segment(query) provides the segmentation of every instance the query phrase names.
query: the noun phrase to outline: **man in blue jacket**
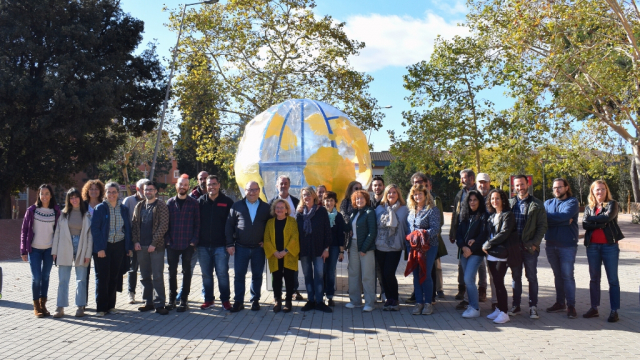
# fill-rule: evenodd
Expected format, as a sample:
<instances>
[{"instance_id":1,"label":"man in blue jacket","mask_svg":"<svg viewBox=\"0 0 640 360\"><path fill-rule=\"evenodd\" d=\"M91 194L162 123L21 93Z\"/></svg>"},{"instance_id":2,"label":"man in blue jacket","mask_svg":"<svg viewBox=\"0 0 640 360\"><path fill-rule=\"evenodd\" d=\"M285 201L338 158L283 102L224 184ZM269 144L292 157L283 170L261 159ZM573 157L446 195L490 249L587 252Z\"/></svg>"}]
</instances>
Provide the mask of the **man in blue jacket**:
<instances>
[{"instance_id":1,"label":"man in blue jacket","mask_svg":"<svg viewBox=\"0 0 640 360\"><path fill-rule=\"evenodd\" d=\"M568 182L562 178L558 178L553 181L553 190L554 198L546 201L545 206L548 228L545 236L547 257L554 274L556 293L556 303L547 309L547 312L561 312L566 310L568 318L572 319L576 318L575 300L576 286L574 275L574 266L578 244L578 225L579 205L577 199L573 196Z\"/></svg>"}]
</instances>

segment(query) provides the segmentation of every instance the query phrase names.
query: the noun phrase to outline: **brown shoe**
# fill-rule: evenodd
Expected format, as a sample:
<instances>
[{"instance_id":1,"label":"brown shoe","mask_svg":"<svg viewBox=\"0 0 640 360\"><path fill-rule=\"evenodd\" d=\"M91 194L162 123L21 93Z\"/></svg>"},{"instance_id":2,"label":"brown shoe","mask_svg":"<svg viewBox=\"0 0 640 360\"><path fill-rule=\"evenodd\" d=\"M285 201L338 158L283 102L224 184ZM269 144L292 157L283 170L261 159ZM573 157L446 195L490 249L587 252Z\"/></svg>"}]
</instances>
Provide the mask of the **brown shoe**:
<instances>
[{"instance_id":1,"label":"brown shoe","mask_svg":"<svg viewBox=\"0 0 640 360\"><path fill-rule=\"evenodd\" d=\"M280 312L282 309L282 301L280 300L276 300L273 308L273 312L276 313Z\"/></svg>"},{"instance_id":2,"label":"brown shoe","mask_svg":"<svg viewBox=\"0 0 640 360\"><path fill-rule=\"evenodd\" d=\"M50 313L46 308L47 297L43 297L39 299L40 303L40 307L41 311L44 316L48 316L52 315Z\"/></svg>"},{"instance_id":3,"label":"brown shoe","mask_svg":"<svg viewBox=\"0 0 640 360\"><path fill-rule=\"evenodd\" d=\"M287 313L291 311L292 309L292 301L291 299L287 299L285 302L285 304L282 308L282 311L285 313Z\"/></svg>"},{"instance_id":4,"label":"brown shoe","mask_svg":"<svg viewBox=\"0 0 640 360\"><path fill-rule=\"evenodd\" d=\"M479 302L485 302L487 298L486 287L479 287Z\"/></svg>"},{"instance_id":5,"label":"brown shoe","mask_svg":"<svg viewBox=\"0 0 640 360\"><path fill-rule=\"evenodd\" d=\"M40 307L40 303L39 300L33 300L34 311L34 315L38 318L42 318L45 316L42 312Z\"/></svg>"}]
</instances>

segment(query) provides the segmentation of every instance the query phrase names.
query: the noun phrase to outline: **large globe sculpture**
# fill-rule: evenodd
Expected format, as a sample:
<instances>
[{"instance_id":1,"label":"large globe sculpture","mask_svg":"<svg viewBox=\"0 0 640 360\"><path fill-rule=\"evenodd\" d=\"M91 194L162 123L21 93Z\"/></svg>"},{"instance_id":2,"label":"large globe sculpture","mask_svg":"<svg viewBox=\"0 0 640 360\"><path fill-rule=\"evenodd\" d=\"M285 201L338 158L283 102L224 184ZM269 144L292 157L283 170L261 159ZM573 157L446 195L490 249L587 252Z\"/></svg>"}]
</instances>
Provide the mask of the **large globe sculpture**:
<instances>
[{"instance_id":1,"label":"large globe sculpture","mask_svg":"<svg viewBox=\"0 0 640 360\"><path fill-rule=\"evenodd\" d=\"M261 198L266 202L277 195L276 182L279 175L288 175L291 180L290 194L298 197L301 187L325 185L328 190L337 192L339 200L343 197L348 184L354 180L359 181L365 188L369 186L372 176L372 167L366 135L340 110L319 101L304 99L293 99L273 106L257 116L247 124L236 155L235 164L235 177L243 197L245 185L252 180L257 182L262 189Z\"/></svg>"}]
</instances>

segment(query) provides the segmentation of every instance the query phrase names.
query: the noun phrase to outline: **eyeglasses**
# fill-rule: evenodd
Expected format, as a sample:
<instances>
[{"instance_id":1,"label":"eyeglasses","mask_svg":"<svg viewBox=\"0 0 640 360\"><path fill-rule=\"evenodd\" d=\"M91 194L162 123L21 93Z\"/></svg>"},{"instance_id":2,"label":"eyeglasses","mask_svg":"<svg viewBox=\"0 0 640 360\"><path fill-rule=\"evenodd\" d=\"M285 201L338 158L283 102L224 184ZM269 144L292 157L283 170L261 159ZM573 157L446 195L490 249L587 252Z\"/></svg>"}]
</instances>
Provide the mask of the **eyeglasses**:
<instances>
[{"instance_id":1,"label":"eyeglasses","mask_svg":"<svg viewBox=\"0 0 640 360\"><path fill-rule=\"evenodd\" d=\"M258 188L251 188L249 189L245 189L246 192L253 193L258 192L261 190Z\"/></svg>"},{"instance_id":2,"label":"eyeglasses","mask_svg":"<svg viewBox=\"0 0 640 360\"><path fill-rule=\"evenodd\" d=\"M557 187L554 187L551 189L556 190L563 189L565 186L561 186Z\"/></svg>"}]
</instances>

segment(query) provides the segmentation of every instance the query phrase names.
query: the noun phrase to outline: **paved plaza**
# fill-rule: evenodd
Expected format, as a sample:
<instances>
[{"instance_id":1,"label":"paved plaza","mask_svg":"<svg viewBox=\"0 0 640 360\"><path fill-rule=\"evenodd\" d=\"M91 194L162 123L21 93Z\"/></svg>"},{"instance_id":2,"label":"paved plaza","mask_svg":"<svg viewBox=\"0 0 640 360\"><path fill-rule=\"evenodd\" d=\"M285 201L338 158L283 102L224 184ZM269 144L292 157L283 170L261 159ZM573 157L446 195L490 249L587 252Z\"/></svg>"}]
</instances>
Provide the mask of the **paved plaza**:
<instances>
[{"instance_id":1,"label":"paved plaza","mask_svg":"<svg viewBox=\"0 0 640 360\"><path fill-rule=\"evenodd\" d=\"M137 312L138 305L127 304L125 294L118 294L118 308L121 313L100 318L93 316L96 300L90 299L88 316L77 318L68 315L61 319L34 318L31 298L29 265L20 261L0 261L4 276L3 298L0 302L0 359L238 359L242 360L255 359L411 359L434 358L440 359L603 358L640 359L640 310L638 289L640 284L640 253L632 250L621 251L619 271L621 290L620 322L612 323L606 321L609 312L608 285L603 271L603 295L599 318L585 319L580 316L589 308L589 277L585 248L580 244L576 266L578 320L569 320L564 313L547 314L543 309L554 304L553 276L543 249L539 259L539 297L540 319L534 320L522 315L513 317L510 323L498 326L485 318L490 312L490 300L481 304L482 318L464 320L455 308L457 263L454 245L447 242L450 255L442 258L446 299L439 299L431 316L414 316L410 314L412 305L403 305L400 312L383 312L381 302L373 313L363 313L361 309L346 309L346 262L339 265L339 289L333 314L318 312L301 313L300 309L304 302L294 302L294 311L288 314L271 312L273 297L263 281L262 309L257 312L246 310L233 314L223 310L218 299L213 310L199 310L201 281L200 271L197 266L192 285L191 308L187 313L170 312L167 316ZM412 290L412 276L404 278L405 261L398 268L401 298L405 299ZM48 308L52 313L55 308L59 274L55 265L51 275ZM523 278L523 304L527 303L527 281ZM75 306L67 307L67 313L75 313ZM166 287L168 292L168 272L165 266ZM141 287L138 283L137 298L140 301ZM449 234L447 224L442 234ZM523 313L529 312L527 306L523 306ZM72 276L71 293L75 289Z\"/></svg>"}]
</instances>

